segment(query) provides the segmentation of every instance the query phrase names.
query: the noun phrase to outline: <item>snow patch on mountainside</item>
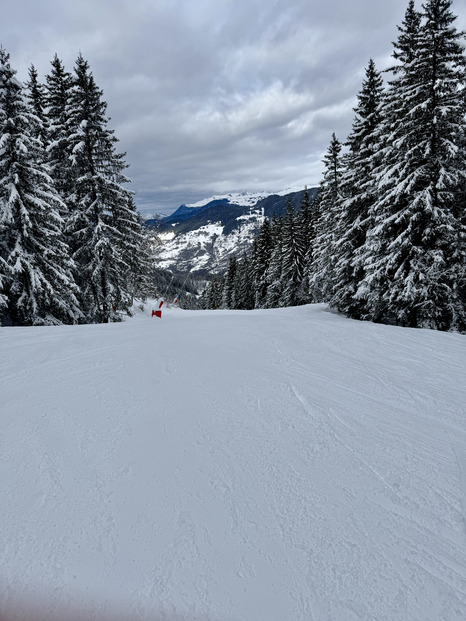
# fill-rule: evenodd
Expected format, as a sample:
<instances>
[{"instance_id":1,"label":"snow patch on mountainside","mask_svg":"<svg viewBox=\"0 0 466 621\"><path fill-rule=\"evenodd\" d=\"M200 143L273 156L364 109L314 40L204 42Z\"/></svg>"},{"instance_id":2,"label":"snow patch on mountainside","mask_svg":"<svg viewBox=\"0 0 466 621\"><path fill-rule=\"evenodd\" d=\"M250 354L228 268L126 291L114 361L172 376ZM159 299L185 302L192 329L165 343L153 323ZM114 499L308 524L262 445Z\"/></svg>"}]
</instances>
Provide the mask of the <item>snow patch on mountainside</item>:
<instances>
[{"instance_id":1,"label":"snow patch on mountainside","mask_svg":"<svg viewBox=\"0 0 466 621\"><path fill-rule=\"evenodd\" d=\"M160 241L165 242L167 242L173 240L176 234L172 231L163 231L165 232L158 233L157 237L158 237Z\"/></svg>"},{"instance_id":2,"label":"snow patch on mountainside","mask_svg":"<svg viewBox=\"0 0 466 621\"><path fill-rule=\"evenodd\" d=\"M241 206L253 206L260 200L274 193L272 192L245 192L241 193L231 193L215 195L191 204L187 204L186 207L202 207L213 201L223 200L227 199L230 203Z\"/></svg>"},{"instance_id":3,"label":"snow patch on mountainside","mask_svg":"<svg viewBox=\"0 0 466 621\"><path fill-rule=\"evenodd\" d=\"M163 244L156 248L158 266L165 269L175 269L179 271L195 271L206 270L214 272L221 271L227 267L229 257L234 254L236 255L248 249L264 220L263 210L254 210L249 213L237 217L238 227L232 230L228 235L223 235L224 227L219 223L204 225L194 230L174 236L172 232L162 233Z\"/></svg>"},{"instance_id":4,"label":"snow patch on mountainside","mask_svg":"<svg viewBox=\"0 0 466 621\"><path fill-rule=\"evenodd\" d=\"M293 192L297 192L305 189L301 186L291 186L285 189L274 191L250 192L229 193L223 194L217 194L205 199L203 199L195 203L187 204L184 206L193 208L202 207L213 201L223 200L227 199L232 204L243 206L254 206L259 201L273 195L284 196Z\"/></svg>"},{"instance_id":5,"label":"snow patch on mountainside","mask_svg":"<svg viewBox=\"0 0 466 621\"><path fill-rule=\"evenodd\" d=\"M264 216L264 210L262 209L263 210L258 210L252 211L249 213L239 216L238 215L237 221L254 221L258 220L258 216L262 216L261 224L263 222Z\"/></svg>"},{"instance_id":6,"label":"snow patch on mountainside","mask_svg":"<svg viewBox=\"0 0 466 621\"><path fill-rule=\"evenodd\" d=\"M158 267L166 269L171 268L175 264L180 271L185 270L187 271L207 269L213 260L215 261L215 254L216 240L221 238L224 227L219 223L210 223L199 228L169 239L165 239L164 245L159 248L159 256L157 262ZM190 257L189 261L182 258L185 253L189 253Z\"/></svg>"}]
</instances>

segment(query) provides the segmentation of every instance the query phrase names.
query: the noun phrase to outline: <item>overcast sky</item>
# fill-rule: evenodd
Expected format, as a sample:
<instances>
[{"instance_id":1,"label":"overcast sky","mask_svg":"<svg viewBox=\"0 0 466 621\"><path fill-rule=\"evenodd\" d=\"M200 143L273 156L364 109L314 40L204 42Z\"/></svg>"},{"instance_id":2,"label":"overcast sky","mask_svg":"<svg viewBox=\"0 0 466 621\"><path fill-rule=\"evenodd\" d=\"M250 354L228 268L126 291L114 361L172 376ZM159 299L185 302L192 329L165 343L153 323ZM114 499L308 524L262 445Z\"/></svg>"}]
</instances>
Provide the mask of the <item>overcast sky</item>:
<instances>
[{"instance_id":1,"label":"overcast sky","mask_svg":"<svg viewBox=\"0 0 466 621\"><path fill-rule=\"evenodd\" d=\"M343 141L351 129L355 99L371 56L380 70L388 65L398 25L402 20L409 0L0 0L0 42L7 50L21 80L27 78L27 67L33 62L42 78L50 70L50 61L56 52L70 71L80 51L88 62L108 104L108 112L122 151L127 151L128 172L140 211L168 213L179 206L216 193L271 190L318 185L322 171L321 161L333 131ZM466 0L456 0L453 4L458 29L466 29Z\"/></svg>"}]
</instances>

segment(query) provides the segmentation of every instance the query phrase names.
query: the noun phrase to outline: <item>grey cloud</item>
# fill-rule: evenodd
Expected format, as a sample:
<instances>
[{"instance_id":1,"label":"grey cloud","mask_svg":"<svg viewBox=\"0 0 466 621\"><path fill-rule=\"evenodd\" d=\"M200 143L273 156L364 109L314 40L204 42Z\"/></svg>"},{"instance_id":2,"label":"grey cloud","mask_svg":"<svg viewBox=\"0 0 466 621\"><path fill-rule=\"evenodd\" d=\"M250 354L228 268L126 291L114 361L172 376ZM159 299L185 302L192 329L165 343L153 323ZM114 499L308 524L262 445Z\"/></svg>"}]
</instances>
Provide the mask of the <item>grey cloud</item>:
<instances>
[{"instance_id":1,"label":"grey cloud","mask_svg":"<svg viewBox=\"0 0 466 621\"><path fill-rule=\"evenodd\" d=\"M210 192L269 189L298 184L318 184L322 169L321 160L334 130L343 141L351 127L354 103L370 56L381 69L388 64L397 29L407 7L407 0L326 0L137 0L81 0L75 3L61 0L2 0L3 42L23 80L32 61L44 76L56 51L70 70L79 51L87 58L107 101L111 124L127 157L139 207L148 210L176 208L179 203L194 201ZM453 8L459 16L458 28L466 27L465 3L456 0Z\"/></svg>"}]
</instances>

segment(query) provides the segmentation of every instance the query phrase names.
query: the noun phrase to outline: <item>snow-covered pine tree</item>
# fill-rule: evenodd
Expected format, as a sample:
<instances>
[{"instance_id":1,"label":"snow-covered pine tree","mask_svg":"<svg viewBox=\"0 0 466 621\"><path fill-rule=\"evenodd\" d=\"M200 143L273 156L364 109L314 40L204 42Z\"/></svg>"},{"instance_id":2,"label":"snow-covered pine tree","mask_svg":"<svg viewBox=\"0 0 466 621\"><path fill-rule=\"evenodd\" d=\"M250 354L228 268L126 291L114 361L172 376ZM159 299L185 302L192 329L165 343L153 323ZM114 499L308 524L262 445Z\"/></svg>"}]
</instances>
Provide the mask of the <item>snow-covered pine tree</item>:
<instances>
[{"instance_id":1,"label":"snow-covered pine tree","mask_svg":"<svg viewBox=\"0 0 466 621\"><path fill-rule=\"evenodd\" d=\"M0 326L2 325L3 321L4 314L6 313L8 304L8 299L6 294L7 286L7 278L9 275L9 271L8 266L3 257L4 251L2 247L2 242L6 229L0 221Z\"/></svg>"},{"instance_id":2,"label":"snow-covered pine tree","mask_svg":"<svg viewBox=\"0 0 466 621\"><path fill-rule=\"evenodd\" d=\"M398 62L388 70L394 74L404 73L407 66L414 61L416 55L417 45L421 23L421 13L415 9L415 0L409 0L403 21L401 26L397 26L398 34L399 32L397 41L393 42L394 49L392 53L393 58Z\"/></svg>"},{"instance_id":3,"label":"snow-covered pine tree","mask_svg":"<svg viewBox=\"0 0 466 621\"><path fill-rule=\"evenodd\" d=\"M127 270L121 274L122 282L118 289L119 294L116 300L116 308L127 310L132 306L134 298L144 298L153 290L152 279L154 266L153 255L146 230L135 205L132 192L123 189L120 184L130 181L115 169L114 173L113 188L114 198L112 212L112 223L118 234L115 243ZM120 159L118 164L122 169L127 167ZM125 154L117 156L121 158Z\"/></svg>"},{"instance_id":4,"label":"snow-covered pine tree","mask_svg":"<svg viewBox=\"0 0 466 621\"><path fill-rule=\"evenodd\" d=\"M237 263L237 266L235 284L235 309L252 310L254 306L255 297L254 292L254 284L252 268L252 263L249 257L244 252L241 258Z\"/></svg>"},{"instance_id":5,"label":"snow-covered pine tree","mask_svg":"<svg viewBox=\"0 0 466 621\"><path fill-rule=\"evenodd\" d=\"M0 202L0 326L2 325L7 314L8 310L8 296L7 298L8 287L11 277L11 270L6 260L8 256L8 241L10 228L10 224L7 220L4 206ZM4 126L5 114L2 106L0 106L0 127ZM0 156L0 169L2 168L1 155ZM1 143L0 145L0 153L2 150Z\"/></svg>"},{"instance_id":6,"label":"snow-covered pine tree","mask_svg":"<svg viewBox=\"0 0 466 621\"><path fill-rule=\"evenodd\" d=\"M342 198L337 221L335 225L337 232L334 247L335 279L333 295L329 304L353 318L360 318L364 313L364 299L354 297L360 283L364 276L364 268L359 255L363 252L370 220L369 213L377 198L377 185L374 172L380 164L381 142L380 130L381 120L381 106L383 98L383 83L380 73L376 70L374 61L370 59L356 106L352 130L345 145L350 149L342 158L343 170L341 180L341 190Z\"/></svg>"},{"instance_id":7,"label":"snow-covered pine tree","mask_svg":"<svg viewBox=\"0 0 466 621\"><path fill-rule=\"evenodd\" d=\"M283 266L283 220L281 216L277 217L273 216L271 226L272 248L269 266L266 277L268 284L265 306L265 308L275 308L280 306L282 298L283 288L282 270Z\"/></svg>"},{"instance_id":8,"label":"snow-covered pine tree","mask_svg":"<svg viewBox=\"0 0 466 621\"><path fill-rule=\"evenodd\" d=\"M223 298L225 283L225 275L215 275L212 280L212 284L211 295L209 299L210 306L208 307L215 309L220 309L222 306Z\"/></svg>"},{"instance_id":9,"label":"snow-covered pine tree","mask_svg":"<svg viewBox=\"0 0 466 621\"><path fill-rule=\"evenodd\" d=\"M334 256L335 250L334 246L337 234L335 227L341 205L341 189L340 189L342 170L341 154L342 146L334 133L323 161L325 168L316 204L316 232L313 249L313 260L309 267L309 277L310 297L313 302L329 301L333 295L335 273Z\"/></svg>"},{"instance_id":10,"label":"snow-covered pine tree","mask_svg":"<svg viewBox=\"0 0 466 621\"><path fill-rule=\"evenodd\" d=\"M268 283L267 275L272 251L272 240L270 219L266 218L262 224L254 247L253 258L254 285L255 295L255 308L263 308L266 303Z\"/></svg>"},{"instance_id":11,"label":"snow-covered pine tree","mask_svg":"<svg viewBox=\"0 0 466 621\"><path fill-rule=\"evenodd\" d=\"M315 204L311 200L309 192L306 186L300 206L300 211L298 217L298 229L300 233L302 246L304 251L303 264L303 275L300 295L304 303L310 302L309 289L309 272L313 257L313 250L315 234L315 219L316 215Z\"/></svg>"},{"instance_id":12,"label":"snow-covered pine tree","mask_svg":"<svg viewBox=\"0 0 466 621\"><path fill-rule=\"evenodd\" d=\"M72 84L72 75L66 71L61 61L56 54L51 62L51 72L46 77L46 84L44 101L48 122L47 146L48 160L55 185L65 205L74 189L75 176L70 166L71 147L70 142L70 122L69 115L70 95ZM64 217L68 215L65 208Z\"/></svg>"},{"instance_id":13,"label":"snow-covered pine tree","mask_svg":"<svg viewBox=\"0 0 466 621\"><path fill-rule=\"evenodd\" d=\"M40 139L43 147L46 148L48 141L48 119L45 112L45 89L38 79L38 73L33 64L28 69L29 79L26 83L28 100L32 111L38 119L38 122L35 129L39 133L35 137Z\"/></svg>"},{"instance_id":14,"label":"snow-covered pine tree","mask_svg":"<svg viewBox=\"0 0 466 621\"><path fill-rule=\"evenodd\" d=\"M67 227L74 258L79 268L79 282L83 303L88 321L105 322L118 319L117 309L127 310L132 302L132 270L139 269L138 258L142 245L140 226L132 198L132 192L123 186L129 180L122 174L125 168L124 155L115 151L116 138L107 127L106 104L102 99L102 91L97 87L87 62L80 54L75 65L75 74L71 90L69 110L71 161L74 179L74 189L68 200L70 211Z\"/></svg>"},{"instance_id":15,"label":"snow-covered pine tree","mask_svg":"<svg viewBox=\"0 0 466 621\"><path fill-rule=\"evenodd\" d=\"M8 242L10 227L10 223L6 217L6 210L3 202L0 202L0 326L3 324L4 317L7 312L8 302L7 291L8 293L8 286L11 276L11 270L6 260L9 253L8 246ZM0 128L6 127L7 117L6 105L3 101L4 93L0 91L1 102L0 109ZM0 47L0 56L3 67L7 61L6 52ZM3 170L3 146L0 142L0 170ZM0 75L0 89L4 79L3 74L4 70L2 67L2 72ZM3 143L3 136L0 134L0 138Z\"/></svg>"},{"instance_id":16,"label":"snow-covered pine tree","mask_svg":"<svg viewBox=\"0 0 466 621\"><path fill-rule=\"evenodd\" d=\"M232 309L236 307L235 305L236 301L235 298L235 287L237 268L237 260L235 256L229 257L229 262L228 269L225 275L223 291L223 297L222 304L224 308Z\"/></svg>"},{"instance_id":17,"label":"snow-covered pine tree","mask_svg":"<svg viewBox=\"0 0 466 621\"><path fill-rule=\"evenodd\" d=\"M300 206L299 217L299 225L305 250L305 272L308 261L312 258L312 252L311 248L315 232L315 226L313 210L313 206L307 186L306 186Z\"/></svg>"},{"instance_id":18,"label":"snow-covered pine tree","mask_svg":"<svg viewBox=\"0 0 466 621\"><path fill-rule=\"evenodd\" d=\"M62 220L58 212L61 202L44 163L44 150L40 137L41 133L40 120L30 107L22 85L16 78L5 49L0 48L0 248L3 270L1 300L7 299L6 320L14 325L43 325L62 323L74 323L82 316L75 296L76 288L72 274L72 263L69 257L69 250L62 236Z\"/></svg>"},{"instance_id":19,"label":"snow-covered pine tree","mask_svg":"<svg viewBox=\"0 0 466 621\"><path fill-rule=\"evenodd\" d=\"M213 275L206 287L201 296L201 301L200 306L204 309L217 309L221 308L223 299L224 277L220 275Z\"/></svg>"},{"instance_id":20,"label":"snow-covered pine tree","mask_svg":"<svg viewBox=\"0 0 466 621\"><path fill-rule=\"evenodd\" d=\"M445 330L466 328L466 312L461 290L464 285L466 246L466 231L461 213L466 173L465 99L466 65L462 43L463 35L456 30L450 0L428 0L423 6L421 25L416 35L413 25L418 18L410 2L395 50L397 58L400 62L390 83L384 113L390 133L386 135L387 147L383 154L384 163L379 174L380 197L372 211L373 226L368 233L364 259L366 274L357 294L368 301L368 319L395 322L400 325L425 327Z\"/></svg>"},{"instance_id":21,"label":"snow-covered pine tree","mask_svg":"<svg viewBox=\"0 0 466 621\"><path fill-rule=\"evenodd\" d=\"M295 213L292 201L289 198L286 205L286 213L283 223L282 246L282 275L283 291L281 299L281 305L286 306L293 306L305 303L306 299L302 287L304 275L304 263L305 253L304 240L301 229L298 225L298 219Z\"/></svg>"},{"instance_id":22,"label":"snow-covered pine tree","mask_svg":"<svg viewBox=\"0 0 466 621\"><path fill-rule=\"evenodd\" d=\"M137 213L135 205L133 203L133 211L138 223L137 228L131 219L130 223L134 228L134 234L137 244L131 243L128 248L129 281L129 288L132 298L138 298L145 301L148 296L156 296L154 280L155 265L154 254L152 246L153 233L147 229L141 216Z\"/></svg>"}]
</instances>

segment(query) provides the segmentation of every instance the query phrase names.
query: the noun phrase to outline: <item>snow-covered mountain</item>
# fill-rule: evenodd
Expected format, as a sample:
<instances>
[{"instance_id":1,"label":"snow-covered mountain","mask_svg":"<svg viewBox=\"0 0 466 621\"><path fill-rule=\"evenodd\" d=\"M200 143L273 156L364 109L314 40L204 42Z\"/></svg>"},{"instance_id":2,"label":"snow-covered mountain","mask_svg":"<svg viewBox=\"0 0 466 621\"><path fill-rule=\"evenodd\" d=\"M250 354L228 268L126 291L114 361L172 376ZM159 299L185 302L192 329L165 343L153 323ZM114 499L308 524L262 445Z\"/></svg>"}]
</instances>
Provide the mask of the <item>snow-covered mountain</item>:
<instances>
[{"instance_id":1,"label":"snow-covered mountain","mask_svg":"<svg viewBox=\"0 0 466 621\"><path fill-rule=\"evenodd\" d=\"M224 200L228 200L229 203L237 205L253 207L260 201L270 196L285 196L292 193L300 192L303 188L299 187L289 187L284 190L273 192L269 191L255 192L242 192L230 193L218 195L214 195L210 197L191 204L186 204L186 207L191 208L202 207L214 201Z\"/></svg>"},{"instance_id":2,"label":"snow-covered mountain","mask_svg":"<svg viewBox=\"0 0 466 621\"><path fill-rule=\"evenodd\" d=\"M263 191L265 192L253 192L231 193L216 195L210 197L191 204L187 204L186 207L193 208L202 207L214 201L221 201L226 200L232 204L252 207L259 201L275 193Z\"/></svg>"},{"instance_id":3,"label":"snow-covered mountain","mask_svg":"<svg viewBox=\"0 0 466 621\"><path fill-rule=\"evenodd\" d=\"M176 271L209 272L217 272L225 269L230 256L237 255L248 249L265 218L284 213L287 201L291 199L295 208L299 208L304 194L304 190L292 191L288 189L282 192L271 194L266 192L217 195L190 205L182 205L171 215L161 220L159 234L162 243L157 249L157 261L159 267ZM317 189L308 190L312 197L316 194ZM150 226L155 221L147 221Z\"/></svg>"}]
</instances>

